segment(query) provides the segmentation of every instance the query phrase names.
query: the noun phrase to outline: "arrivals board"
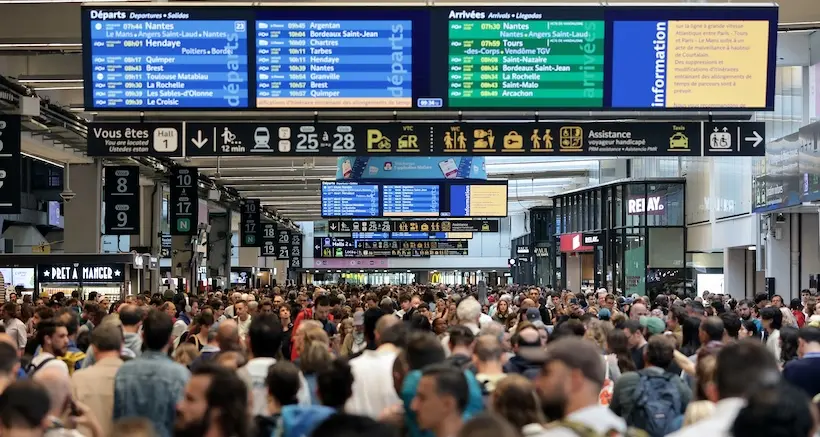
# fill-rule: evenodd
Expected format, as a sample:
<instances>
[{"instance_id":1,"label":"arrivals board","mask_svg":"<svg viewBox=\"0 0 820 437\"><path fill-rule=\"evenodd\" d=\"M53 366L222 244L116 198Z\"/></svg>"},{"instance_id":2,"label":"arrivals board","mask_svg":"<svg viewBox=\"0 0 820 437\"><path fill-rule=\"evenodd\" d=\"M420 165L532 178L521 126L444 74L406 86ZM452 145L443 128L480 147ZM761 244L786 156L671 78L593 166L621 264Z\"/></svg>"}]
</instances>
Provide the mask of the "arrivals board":
<instances>
[{"instance_id":1,"label":"arrivals board","mask_svg":"<svg viewBox=\"0 0 820 437\"><path fill-rule=\"evenodd\" d=\"M86 107L103 110L165 109L248 108L248 18L226 18L219 9L201 8L175 9L144 8L100 9L95 8L83 11L87 18L83 33L86 61L84 76L88 82L84 89Z\"/></svg>"},{"instance_id":2,"label":"arrivals board","mask_svg":"<svg viewBox=\"0 0 820 437\"><path fill-rule=\"evenodd\" d=\"M434 217L438 217L440 213L440 185L393 185L391 184L382 186L382 200L383 216L388 217L393 216L400 217L408 215L422 217L427 216Z\"/></svg>"},{"instance_id":3,"label":"arrivals board","mask_svg":"<svg viewBox=\"0 0 820 437\"><path fill-rule=\"evenodd\" d=\"M83 6L85 103L88 110L279 110L659 110L680 109L773 110L778 8L774 6L609 5L595 6L386 6L382 5L168 6Z\"/></svg>"}]
</instances>

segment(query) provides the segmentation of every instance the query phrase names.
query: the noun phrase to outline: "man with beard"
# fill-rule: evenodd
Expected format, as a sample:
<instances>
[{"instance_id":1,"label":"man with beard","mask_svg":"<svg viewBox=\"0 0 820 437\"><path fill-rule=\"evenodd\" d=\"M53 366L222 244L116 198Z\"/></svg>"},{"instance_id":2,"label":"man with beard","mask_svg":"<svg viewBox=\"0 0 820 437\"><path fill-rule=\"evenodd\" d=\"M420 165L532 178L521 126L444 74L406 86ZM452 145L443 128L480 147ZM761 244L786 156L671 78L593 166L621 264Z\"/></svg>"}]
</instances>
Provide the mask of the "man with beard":
<instances>
[{"instance_id":1,"label":"man with beard","mask_svg":"<svg viewBox=\"0 0 820 437\"><path fill-rule=\"evenodd\" d=\"M540 372L535 381L545 415L550 420L557 421L554 426L548 428L540 437L576 437L580 435L623 435L627 429L625 421L616 415L606 406L599 405L599 395L605 380L606 371L599 347L588 340L577 337L566 337L552 342L540 358L543 363Z\"/></svg>"},{"instance_id":2,"label":"man with beard","mask_svg":"<svg viewBox=\"0 0 820 437\"><path fill-rule=\"evenodd\" d=\"M205 363L194 371L185 388L184 397L177 403L177 414L174 430L174 437L224 437L247 436L249 431L248 392L246 385L234 372L210 363Z\"/></svg>"}]
</instances>

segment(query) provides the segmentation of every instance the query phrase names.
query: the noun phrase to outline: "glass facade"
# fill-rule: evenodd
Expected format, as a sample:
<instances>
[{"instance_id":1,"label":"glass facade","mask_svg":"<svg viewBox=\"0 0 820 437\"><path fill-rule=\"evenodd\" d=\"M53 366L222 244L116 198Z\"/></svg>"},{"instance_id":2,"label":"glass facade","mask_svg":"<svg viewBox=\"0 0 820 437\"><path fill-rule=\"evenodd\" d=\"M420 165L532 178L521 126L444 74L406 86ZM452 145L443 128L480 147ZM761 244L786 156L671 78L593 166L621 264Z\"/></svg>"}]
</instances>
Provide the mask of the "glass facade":
<instances>
[{"instance_id":1,"label":"glass facade","mask_svg":"<svg viewBox=\"0 0 820 437\"><path fill-rule=\"evenodd\" d=\"M539 278L542 272L550 272L550 284L575 291L583 287L605 287L611 290L618 289L627 294L654 295L668 289L677 292L685 291L685 249L686 245L685 208L685 179L661 179L615 183L553 197L553 218L549 221L556 228L549 249L549 266L542 267L536 260L535 277Z\"/></svg>"}]
</instances>

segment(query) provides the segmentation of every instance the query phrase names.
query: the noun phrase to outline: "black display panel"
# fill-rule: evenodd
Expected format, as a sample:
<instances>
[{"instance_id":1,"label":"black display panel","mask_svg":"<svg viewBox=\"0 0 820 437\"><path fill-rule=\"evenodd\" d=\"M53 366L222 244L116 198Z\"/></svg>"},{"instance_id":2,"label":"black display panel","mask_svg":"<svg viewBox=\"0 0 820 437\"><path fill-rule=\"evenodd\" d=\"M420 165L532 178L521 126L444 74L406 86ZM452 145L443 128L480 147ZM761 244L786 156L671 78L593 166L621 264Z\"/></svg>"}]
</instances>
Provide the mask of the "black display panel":
<instances>
[{"instance_id":1,"label":"black display panel","mask_svg":"<svg viewBox=\"0 0 820 437\"><path fill-rule=\"evenodd\" d=\"M376 183L350 182L322 182L322 216L327 218L340 217L360 218L391 217L507 217L507 181L446 182L410 181L388 181Z\"/></svg>"},{"instance_id":2,"label":"black display panel","mask_svg":"<svg viewBox=\"0 0 820 437\"><path fill-rule=\"evenodd\" d=\"M248 199L240 201L240 212L241 216L240 223L240 247L261 247L262 242L261 204L259 199Z\"/></svg>"},{"instance_id":3,"label":"black display panel","mask_svg":"<svg viewBox=\"0 0 820 437\"><path fill-rule=\"evenodd\" d=\"M21 136L21 120L19 115L0 115L0 214L19 214L21 209L21 181L22 173Z\"/></svg>"},{"instance_id":4,"label":"black display panel","mask_svg":"<svg viewBox=\"0 0 820 437\"><path fill-rule=\"evenodd\" d=\"M197 168L187 167L174 167L171 172L170 185L170 214L171 235L186 236L192 236L197 234L198 230L199 210L198 206L199 202L198 189L198 172Z\"/></svg>"},{"instance_id":5,"label":"black display panel","mask_svg":"<svg viewBox=\"0 0 820 437\"><path fill-rule=\"evenodd\" d=\"M328 227L329 231L342 233L353 232L499 232L499 220L451 220L447 219L427 220L358 220L349 219L345 220L329 220Z\"/></svg>"},{"instance_id":6,"label":"black display panel","mask_svg":"<svg viewBox=\"0 0 820 437\"><path fill-rule=\"evenodd\" d=\"M74 263L70 264L56 264L52 265L40 264L36 266L39 283L72 283L76 284L87 283L120 283L124 282L125 276L125 265L121 263L105 264L85 264Z\"/></svg>"},{"instance_id":7,"label":"black display panel","mask_svg":"<svg viewBox=\"0 0 820 437\"><path fill-rule=\"evenodd\" d=\"M110 235L136 235L140 233L140 208L139 185L139 166L109 166L104 169L105 182L104 187L104 233Z\"/></svg>"},{"instance_id":8,"label":"black display panel","mask_svg":"<svg viewBox=\"0 0 820 437\"><path fill-rule=\"evenodd\" d=\"M774 70L776 62L777 7L767 6L486 6L476 7L334 6L216 7L130 6L83 7L85 106L90 110L248 109L253 110L658 110L713 109L772 110L774 105Z\"/></svg>"},{"instance_id":9,"label":"black display panel","mask_svg":"<svg viewBox=\"0 0 820 437\"><path fill-rule=\"evenodd\" d=\"M302 250L303 250L302 246L303 236L297 233L291 233L290 238L290 249L289 268L295 269L302 268L302 261L303 257Z\"/></svg>"},{"instance_id":10,"label":"black display panel","mask_svg":"<svg viewBox=\"0 0 820 437\"><path fill-rule=\"evenodd\" d=\"M399 240L377 241L360 241L345 237L314 237L314 258L359 258L402 257L417 258L435 256L468 256L468 245L467 240L439 241L415 241Z\"/></svg>"},{"instance_id":11,"label":"black display panel","mask_svg":"<svg viewBox=\"0 0 820 437\"><path fill-rule=\"evenodd\" d=\"M277 231L277 227L275 223L264 223L262 226L262 233L261 256L266 257L270 257L277 258L277 240L278 236Z\"/></svg>"},{"instance_id":12,"label":"black display panel","mask_svg":"<svg viewBox=\"0 0 820 437\"><path fill-rule=\"evenodd\" d=\"M291 233L286 229L279 229L277 232L277 237L276 244L277 252L276 256L277 260L290 260L291 242Z\"/></svg>"}]
</instances>

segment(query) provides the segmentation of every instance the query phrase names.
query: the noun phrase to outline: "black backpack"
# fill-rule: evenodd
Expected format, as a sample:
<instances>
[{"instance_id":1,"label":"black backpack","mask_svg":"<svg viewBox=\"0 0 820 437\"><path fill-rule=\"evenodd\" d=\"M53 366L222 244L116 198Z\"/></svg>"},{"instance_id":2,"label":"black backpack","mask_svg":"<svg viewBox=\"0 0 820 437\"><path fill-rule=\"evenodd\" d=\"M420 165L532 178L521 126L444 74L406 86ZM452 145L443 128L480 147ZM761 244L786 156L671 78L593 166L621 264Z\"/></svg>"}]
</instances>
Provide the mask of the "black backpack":
<instances>
[{"instance_id":1,"label":"black backpack","mask_svg":"<svg viewBox=\"0 0 820 437\"><path fill-rule=\"evenodd\" d=\"M683 410L681 396L678 386L672 379L679 376L666 372L660 375L643 372L639 372L640 380L635 390L634 396L635 400L634 406L626 418L628 425L644 430L651 437L662 437L678 430L682 426Z\"/></svg>"}]
</instances>

